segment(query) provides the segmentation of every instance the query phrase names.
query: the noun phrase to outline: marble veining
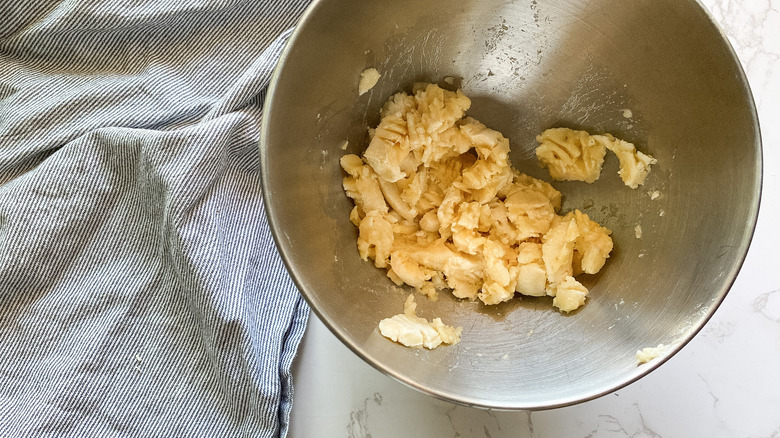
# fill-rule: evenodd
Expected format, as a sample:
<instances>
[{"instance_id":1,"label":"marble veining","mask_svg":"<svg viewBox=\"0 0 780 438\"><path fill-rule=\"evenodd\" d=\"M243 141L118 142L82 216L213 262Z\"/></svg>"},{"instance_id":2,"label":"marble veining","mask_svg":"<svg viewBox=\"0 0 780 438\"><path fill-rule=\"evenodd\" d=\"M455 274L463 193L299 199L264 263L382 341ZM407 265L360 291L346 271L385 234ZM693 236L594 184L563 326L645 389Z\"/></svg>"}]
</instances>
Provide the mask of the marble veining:
<instances>
[{"instance_id":1,"label":"marble veining","mask_svg":"<svg viewBox=\"0 0 780 438\"><path fill-rule=\"evenodd\" d=\"M351 438L370 438L371 436L368 429L367 422L367 406L368 398L365 398L363 408L353 410L350 414L350 421L347 427L348 437Z\"/></svg>"},{"instance_id":2,"label":"marble veining","mask_svg":"<svg viewBox=\"0 0 780 438\"><path fill-rule=\"evenodd\" d=\"M753 309L755 312L759 313L771 321L780 322L780 288L760 295L753 301Z\"/></svg>"},{"instance_id":3,"label":"marble veining","mask_svg":"<svg viewBox=\"0 0 780 438\"><path fill-rule=\"evenodd\" d=\"M599 426L583 438L589 438L601 436L606 432L627 437L662 437L649 428L645 423L637 403L632 404L636 409L636 414L639 420L631 425L628 431L622 424L622 420L611 415L603 414L599 415Z\"/></svg>"}]
</instances>

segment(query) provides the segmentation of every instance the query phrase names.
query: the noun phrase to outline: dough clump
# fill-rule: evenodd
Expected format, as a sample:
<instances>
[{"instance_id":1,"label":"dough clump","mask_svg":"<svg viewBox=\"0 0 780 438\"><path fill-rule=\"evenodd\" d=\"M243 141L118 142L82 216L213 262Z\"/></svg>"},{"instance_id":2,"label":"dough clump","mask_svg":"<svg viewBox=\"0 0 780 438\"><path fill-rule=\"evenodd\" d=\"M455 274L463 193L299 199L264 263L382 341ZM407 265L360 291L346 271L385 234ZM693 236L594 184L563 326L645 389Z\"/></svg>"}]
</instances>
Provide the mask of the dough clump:
<instances>
[{"instance_id":1,"label":"dough clump","mask_svg":"<svg viewBox=\"0 0 780 438\"><path fill-rule=\"evenodd\" d=\"M574 278L583 273L594 274L602 268L613 247L611 232L577 209L561 217L561 193L547 183L523 174L512 168L509 158L509 141L500 133L465 115L472 102L460 91L449 91L432 84L417 84L411 94L397 93L388 100L380 111L381 120L376 128L369 131L370 142L363 156L344 155L340 164L347 174L343 181L346 194L356 202L349 218L358 229L357 244L360 256L387 271L387 275L398 285L407 284L434 300L438 292L449 288L454 296L493 305L512 299L516 293L532 296L553 296L553 305L566 313L583 306L588 290ZM603 161L603 146L600 151L580 150L580 156L590 157L585 164L571 163L562 165L560 169L573 169L588 180ZM594 143L588 138L576 134L580 142Z\"/></svg>"},{"instance_id":2,"label":"dough clump","mask_svg":"<svg viewBox=\"0 0 780 438\"><path fill-rule=\"evenodd\" d=\"M633 144L616 138L610 134L598 135L592 135L585 131L578 131L566 128L552 128L545 131L536 138L539 145L536 149L536 154L541 164L547 168L552 178L556 180L583 181L589 183L596 181L600 175L605 155L607 150L614 152L618 157L620 164L619 174L625 185L635 189L644 184L651 166L658 161L651 156L638 151Z\"/></svg>"}]
</instances>

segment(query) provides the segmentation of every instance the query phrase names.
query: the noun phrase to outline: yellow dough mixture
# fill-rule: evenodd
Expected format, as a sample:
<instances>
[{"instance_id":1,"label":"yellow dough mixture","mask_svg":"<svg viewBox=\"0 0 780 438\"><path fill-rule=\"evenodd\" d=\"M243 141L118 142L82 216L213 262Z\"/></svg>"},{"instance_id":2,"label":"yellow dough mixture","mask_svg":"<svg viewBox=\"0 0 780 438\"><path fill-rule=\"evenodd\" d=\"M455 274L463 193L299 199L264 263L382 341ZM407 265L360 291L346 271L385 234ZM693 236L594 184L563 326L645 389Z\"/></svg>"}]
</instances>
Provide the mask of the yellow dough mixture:
<instances>
[{"instance_id":1,"label":"yellow dough mixture","mask_svg":"<svg viewBox=\"0 0 780 438\"><path fill-rule=\"evenodd\" d=\"M386 272L397 285L407 284L434 300L438 291L450 289L457 298L480 300L489 306L512 299L516 293L533 296L553 296L553 306L567 313L584 304L588 291L575 277L583 273L594 274L602 268L613 247L611 232L577 210L560 216L561 194L549 184L514 170L509 160L509 142L501 133L464 114L472 102L460 91L447 91L433 84L418 84L411 94L397 93L388 100L380 112L381 120L375 129L370 130L370 143L362 157L350 154L341 158L341 165L347 174L343 181L346 194L356 202L349 218L359 230L357 244L360 256ZM598 162L577 167L581 176L590 180Z\"/></svg>"}]
</instances>

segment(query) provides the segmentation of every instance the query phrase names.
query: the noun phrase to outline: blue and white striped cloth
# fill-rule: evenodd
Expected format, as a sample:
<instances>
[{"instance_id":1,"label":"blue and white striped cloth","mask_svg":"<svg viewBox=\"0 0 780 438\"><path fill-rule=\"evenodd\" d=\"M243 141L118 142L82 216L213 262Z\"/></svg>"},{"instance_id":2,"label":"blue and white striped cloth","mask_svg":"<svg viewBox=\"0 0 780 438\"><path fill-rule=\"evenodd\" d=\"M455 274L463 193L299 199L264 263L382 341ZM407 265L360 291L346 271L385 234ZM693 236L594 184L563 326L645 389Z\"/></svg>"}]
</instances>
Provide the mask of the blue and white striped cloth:
<instances>
[{"instance_id":1,"label":"blue and white striped cloth","mask_svg":"<svg viewBox=\"0 0 780 438\"><path fill-rule=\"evenodd\" d=\"M265 88L289 31L305 8L308 0L34 0L19 2L7 0L0 5L0 437L99 437L286 436L292 393L290 370L309 312L279 259L264 215L259 178L258 133Z\"/></svg>"}]
</instances>

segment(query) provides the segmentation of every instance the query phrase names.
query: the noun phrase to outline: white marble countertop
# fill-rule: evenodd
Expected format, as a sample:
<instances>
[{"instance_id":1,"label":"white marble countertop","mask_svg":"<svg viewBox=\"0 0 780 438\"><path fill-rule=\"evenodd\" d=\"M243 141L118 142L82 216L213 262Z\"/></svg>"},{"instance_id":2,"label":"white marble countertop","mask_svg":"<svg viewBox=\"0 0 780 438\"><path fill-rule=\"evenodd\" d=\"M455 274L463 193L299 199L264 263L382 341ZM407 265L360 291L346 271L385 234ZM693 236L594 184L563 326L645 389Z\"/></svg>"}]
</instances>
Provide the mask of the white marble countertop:
<instances>
[{"instance_id":1,"label":"white marble countertop","mask_svg":"<svg viewBox=\"0 0 780 438\"><path fill-rule=\"evenodd\" d=\"M780 276L776 275L780 265L780 227L776 221L780 214L780 63L780 2L776 0L706 0L702 1L727 34L746 71L758 108L764 148L763 196L756 233L746 261L730 293L708 324L683 350L646 377L618 391L595 400L560 409L530 412L500 412L459 406L429 397L398 383L366 364L338 341L316 317L312 315L294 370L294 401L290 436L294 438L319 437L379 438L388 437L724 437L780 437Z\"/></svg>"}]
</instances>

